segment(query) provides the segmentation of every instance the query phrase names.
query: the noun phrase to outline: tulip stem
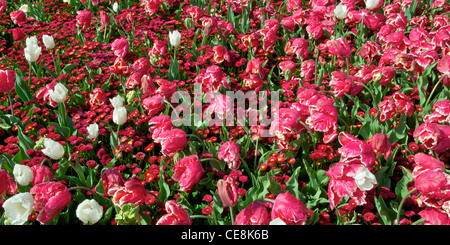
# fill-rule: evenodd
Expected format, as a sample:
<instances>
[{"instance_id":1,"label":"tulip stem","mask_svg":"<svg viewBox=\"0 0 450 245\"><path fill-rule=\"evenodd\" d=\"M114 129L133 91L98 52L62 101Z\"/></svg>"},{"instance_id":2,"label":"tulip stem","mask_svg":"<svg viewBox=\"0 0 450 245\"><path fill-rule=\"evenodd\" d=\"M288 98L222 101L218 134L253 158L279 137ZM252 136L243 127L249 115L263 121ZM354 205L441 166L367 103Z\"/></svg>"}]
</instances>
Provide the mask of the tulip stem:
<instances>
[{"instance_id":1,"label":"tulip stem","mask_svg":"<svg viewBox=\"0 0 450 245\"><path fill-rule=\"evenodd\" d=\"M234 213L232 205L230 208L229 206L231 221L231 225L234 225Z\"/></svg>"},{"instance_id":2,"label":"tulip stem","mask_svg":"<svg viewBox=\"0 0 450 245\"><path fill-rule=\"evenodd\" d=\"M400 203L398 209L396 222L398 226L400 221L399 218L400 220L400 215L402 207L407 197L418 189L414 188L412 189L405 195Z\"/></svg>"},{"instance_id":3,"label":"tulip stem","mask_svg":"<svg viewBox=\"0 0 450 245\"><path fill-rule=\"evenodd\" d=\"M11 117L12 128L15 124L14 113L12 100L11 97L11 92L8 93L8 98L10 103Z\"/></svg>"},{"instance_id":4,"label":"tulip stem","mask_svg":"<svg viewBox=\"0 0 450 245\"><path fill-rule=\"evenodd\" d=\"M424 105L422 106L424 107L428 105L429 101L430 101L432 96L437 88L437 87L442 80L445 76L441 76L441 77L435 85L429 95Z\"/></svg>"},{"instance_id":5,"label":"tulip stem","mask_svg":"<svg viewBox=\"0 0 450 245\"><path fill-rule=\"evenodd\" d=\"M190 218L201 218L206 219L213 220L213 217L202 215L191 215Z\"/></svg>"}]
</instances>

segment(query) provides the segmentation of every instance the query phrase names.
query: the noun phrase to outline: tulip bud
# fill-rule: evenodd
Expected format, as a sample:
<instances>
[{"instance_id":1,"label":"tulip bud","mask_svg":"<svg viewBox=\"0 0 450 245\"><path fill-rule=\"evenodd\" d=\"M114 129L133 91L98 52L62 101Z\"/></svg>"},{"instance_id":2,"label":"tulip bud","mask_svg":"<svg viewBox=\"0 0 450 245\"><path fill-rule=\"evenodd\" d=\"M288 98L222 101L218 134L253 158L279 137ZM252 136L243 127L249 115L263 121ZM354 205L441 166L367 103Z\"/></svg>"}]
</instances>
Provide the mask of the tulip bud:
<instances>
[{"instance_id":1,"label":"tulip bud","mask_svg":"<svg viewBox=\"0 0 450 245\"><path fill-rule=\"evenodd\" d=\"M348 11L347 6L342 4L338 4L334 10L334 15L335 13L336 18L341 19L345 19Z\"/></svg>"},{"instance_id":2,"label":"tulip bud","mask_svg":"<svg viewBox=\"0 0 450 245\"><path fill-rule=\"evenodd\" d=\"M58 160L64 156L64 147L59 143L51 139L47 138L44 139L44 144L45 148L43 149L42 150L42 154L43 153L47 156L55 160Z\"/></svg>"},{"instance_id":3,"label":"tulip bud","mask_svg":"<svg viewBox=\"0 0 450 245\"><path fill-rule=\"evenodd\" d=\"M389 138L386 134L380 133L378 133L374 135L366 142L370 144L371 144L372 147L377 158L381 156L381 154L384 154L385 159L389 158L391 154L391 145L389 139Z\"/></svg>"},{"instance_id":4,"label":"tulip bud","mask_svg":"<svg viewBox=\"0 0 450 245\"><path fill-rule=\"evenodd\" d=\"M91 225L96 223L102 218L103 214L103 207L97 203L98 202L93 199L87 199L85 200L79 204L76 210L76 215L83 223L87 224L91 224Z\"/></svg>"},{"instance_id":5,"label":"tulip bud","mask_svg":"<svg viewBox=\"0 0 450 245\"><path fill-rule=\"evenodd\" d=\"M237 188L234 182L233 178L229 177L226 180L222 179L219 180L217 184L218 194L221 200L224 207L232 207L236 204L238 197Z\"/></svg>"},{"instance_id":6,"label":"tulip bud","mask_svg":"<svg viewBox=\"0 0 450 245\"><path fill-rule=\"evenodd\" d=\"M68 90L63 84L59 83L57 84L56 84L54 88L48 91L50 96L52 100L58 103L64 103L67 97Z\"/></svg>"},{"instance_id":7,"label":"tulip bud","mask_svg":"<svg viewBox=\"0 0 450 245\"><path fill-rule=\"evenodd\" d=\"M116 214L115 219L118 225L137 225L141 223L142 217L139 212L141 208L130 203L128 203L123 205L119 212Z\"/></svg>"},{"instance_id":8,"label":"tulip bud","mask_svg":"<svg viewBox=\"0 0 450 245\"><path fill-rule=\"evenodd\" d=\"M118 12L119 8L119 6L117 2L114 2L112 6L112 8L114 12Z\"/></svg>"},{"instance_id":9,"label":"tulip bud","mask_svg":"<svg viewBox=\"0 0 450 245\"><path fill-rule=\"evenodd\" d=\"M92 123L94 124L91 124L86 128L88 132L88 137L89 139L93 139L97 138L99 130L99 127L97 123Z\"/></svg>"},{"instance_id":10,"label":"tulip bud","mask_svg":"<svg viewBox=\"0 0 450 245\"><path fill-rule=\"evenodd\" d=\"M9 218L10 225L23 225L27 221L33 210L34 201L32 195L28 192L23 192L25 193L20 193L13 196L9 198L3 203L2 208L3 206L5 216Z\"/></svg>"},{"instance_id":11,"label":"tulip bud","mask_svg":"<svg viewBox=\"0 0 450 245\"><path fill-rule=\"evenodd\" d=\"M42 37L43 42L46 48L49 50L53 49L55 47L55 43L53 37L48 35L45 35L45 33Z\"/></svg>"},{"instance_id":12,"label":"tulip bud","mask_svg":"<svg viewBox=\"0 0 450 245\"><path fill-rule=\"evenodd\" d=\"M17 164L14 166L13 173L14 177L18 184L22 185L23 186L28 186L31 182L33 178L33 173L30 167L25 165Z\"/></svg>"},{"instance_id":13,"label":"tulip bud","mask_svg":"<svg viewBox=\"0 0 450 245\"><path fill-rule=\"evenodd\" d=\"M174 31L169 33L169 37L171 45L176 48L178 47L181 41L181 34L176 30Z\"/></svg>"},{"instance_id":14,"label":"tulip bud","mask_svg":"<svg viewBox=\"0 0 450 245\"><path fill-rule=\"evenodd\" d=\"M185 18L184 23L186 28L189 29L194 28L195 26L195 22L190 18Z\"/></svg>"}]
</instances>

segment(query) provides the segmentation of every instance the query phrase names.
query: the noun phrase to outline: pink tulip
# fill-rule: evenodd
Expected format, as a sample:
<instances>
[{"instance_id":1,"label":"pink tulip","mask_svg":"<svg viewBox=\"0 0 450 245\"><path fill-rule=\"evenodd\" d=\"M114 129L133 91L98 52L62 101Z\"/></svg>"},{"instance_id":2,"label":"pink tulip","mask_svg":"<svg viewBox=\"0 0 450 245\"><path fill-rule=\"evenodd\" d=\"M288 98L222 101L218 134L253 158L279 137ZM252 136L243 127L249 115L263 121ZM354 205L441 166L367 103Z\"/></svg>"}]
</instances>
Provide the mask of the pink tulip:
<instances>
[{"instance_id":1,"label":"pink tulip","mask_svg":"<svg viewBox=\"0 0 450 245\"><path fill-rule=\"evenodd\" d=\"M370 144L371 144L372 147L376 158L380 157L383 153L386 160L389 159L390 156L392 152L391 150L391 146L388 135L381 133L376 133L366 142Z\"/></svg>"},{"instance_id":2,"label":"pink tulip","mask_svg":"<svg viewBox=\"0 0 450 245\"><path fill-rule=\"evenodd\" d=\"M111 45L111 47L113 51L116 56L124 57L127 53L129 48L129 44L126 38L118 38L120 39L116 39Z\"/></svg>"},{"instance_id":3,"label":"pink tulip","mask_svg":"<svg viewBox=\"0 0 450 245\"><path fill-rule=\"evenodd\" d=\"M158 137L155 141L155 143L160 143L161 145L161 152L165 155L171 157L176 153L182 150L187 144L187 139L186 134L183 130L175 128L175 129L168 130L160 133Z\"/></svg>"},{"instance_id":4,"label":"pink tulip","mask_svg":"<svg viewBox=\"0 0 450 245\"><path fill-rule=\"evenodd\" d=\"M326 45L329 53L330 53L337 56L339 58L346 58L350 56L351 52L351 48L350 46L344 38L340 38L338 39L334 39L327 42Z\"/></svg>"},{"instance_id":5,"label":"pink tulip","mask_svg":"<svg viewBox=\"0 0 450 245\"><path fill-rule=\"evenodd\" d=\"M13 70L0 70L0 92L4 93L7 92L14 90L15 86L15 82L16 74Z\"/></svg>"},{"instance_id":6,"label":"pink tulip","mask_svg":"<svg viewBox=\"0 0 450 245\"><path fill-rule=\"evenodd\" d=\"M125 204L130 203L134 205L143 205L147 194L147 192L144 186L141 181L135 178L131 178L125 182L123 186L117 186L109 188L108 194L112 196L112 202L119 207L121 207Z\"/></svg>"},{"instance_id":7,"label":"pink tulip","mask_svg":"<svg viewBox=\"0 0 450 245\"><path fill-rule=\"evenodd\" d=\"M366 198L366 192L359 189L353 177L359 172L363 170L364 166L358 162L345 162L341 161L330 167L326 174L330 178L328 186L328 196L330 204L330 208L333 209L337 206L344 197L351 197L358 205L362 205L366 203L365 196Z\"/></svg>"},{"instance_id":8,"label":"pink tulip","mask_svg":"<svg viewBox=\"0 0 450 245\"><path fill-rule=\"evenodd\" d=\"M214 61L216 64L220 64L224 62L225 61L230 62L230 58L231 59L227 49L223 46L219 45L217 45L213 47L214 56L213 57Z\"/></svg>"},{"instance_id":9,"label":"pink tulip","mask_svg":"<svg viewBox=\"0 0 450 245\"><path fill-rule=\"evenodd\" d=\"M293 38L289 40L288 41L284 48L286 55L294 55L300 57L301 59L305 59L308 57L309 53L309 47L308 42L306 39L302 38Z\"/></svg>"},{"instance_id":10,"label":"pink tulip","mask_svg":"<svg viewBox=\"0 0 450 245\"><path fill-rule=\"evenodd\" d=\"M92 13L89 11L83 11L79 10L81 11L77 11L77 14L76 19L79 26L82 30L86 30L89 26L91 22L92 17Z\"/></svg>"},{"instance_id":11,"label":"pink tulip","mask_svg":"<svg viewBox=\"0 0 450 245\"><path fill-rule=\"evenodd\" d=\"M446 123L450 123L450 100L444 100L437 102L433 105L432 109L432 113L425 116L424 118L424 122L429 123L438 123L442 124Z\"/></svg>"},{"instance_id":12,"label":"pink tulip","mask_svg":"<svg viewBox=\"0 0 450 245\"><path fill-rule=\"evenodd\" d=\"M347 161L347 162L355 160L367 167L371 167L375 162L375 157L374 150L370 144L365 142L346 132L341 132L338 137L339 142L341 143L342 147L338 150L341 155L343 161Z\"/></svg>"},{"instance_id":13,"label":"pink tulip","mask_svg":"<svg viewBox=\"0 0 450 245\"><path fill-rule=\"evenodd\" d=\"M106 91L101 88L95 88L92 92L92 94L89 100L89 104L92 106L100 106L106 103L107 101Z\"/></svg>"},{"instance_id":14,"label":"pink tulip","mask_svg":"<svg viewBox=\"0 0 450 245\"><path fill-rule=\"evenodd\" d=\"M188 156L181 159L180 161L176 162L172 170L175 173L172 175L172 179L178 182L180 186L180 191L187 192L191 192L194 185L198 183L202 176L204 172L204 170L199 160L197 155L191 155L193 156Z\"/></svg>"},{"instance_id":15,"label":"pink tulip","mask_svg":"<svg viewBox=\"0 0 450 245\"><path fill-rule=\"evenodd\" d=\"M237 187L232 177L228 176L229 177L224 180L225 179L220 179L217 184L217 188L218 194L221 200L224 207L232 207L236 204L238 197Z\"/></svg>"},{"instance_id":16,"label":"pink tulip","mask_svg":"<svg viewBox=\"0 0 450 245\"><path fill-rule=\"evenodd\" d=\"M228 142L223 143L219 149L218 158L219 160L223 160L227 163L228 167L232 170L237 170L240 166L241 162L239 157L241 153L240 147L235 142L231 141L226 141Z\"/></svg>"},{"instance_id":17,"label":"pink tulip","mask_svg":"<svg viewBox=\"0 0 450 245\"><path fill-rule=\"evenodd\" d=\"M27 18L25 12L24 12L21 10L15 10L10 13L11 21L12 19L13 23L20 26L24 22L25 22Z\"/></svg>"},{"instance_id":18,"label":"pink tulip","mask_svg":"<svg viewBox=\"0 0 450 245\"><path fill-rule=\"evenodd\" d=\"M450 200L450 176L445 171L445 167L444 163L427 154L422 153L418 153L414 156L415 166L413 170L413 176L415 188L420 192L419 199L419 206L425 205L431 207L448 210L448 204Z\"/></svg>"},{"instance_id":19,"label":"pink tulip","mask_svg":"<svg viewBox=\"0 0 450 245\"><path fill-rule=\"evenodd\" d=\"M33 176L32 184L34 185L47 181L53 181L53 173L52 173L50 168L46 166L44 166L40 164L37 164L33 166L32 165L31 169L33 173L34 178Z\"/></svg>"},{"instance_id":20,"label":"pink tulip","mask_svg":"<svg viewBox=\"0 0 450 245\"><path fill-rule=\"evenodd\" d=\"M39 212L37 219L40 223L45 224L47 223L68 205L71 201L71 195L69 191L65 185L59 182L47 181L35 185L31 188L29 192L34 195L34 207L35 211Z\"/></svg>"},{"instance_id":21,"label":"pink tulip","mask_svg":"<svg viewBox=\"0 0 450 245\"><path fill-rule=\"evenodd\" d=\"M281 70L282 74L284 74L286 70L290 70L291 74L293 74L294 73L296 69L296 65L293 61L289 60L285 60L287 61L283 61L279 63L279 67Z\"/></svg>"},{"instance_id":22,"label":"pink tulip","mask_svg":"<svg viewBox=\"0 0 450 245\"><path fill-rule=\"evenodd\" d=\"M149 131L152 136L153 141L154 140L158 139L160 134L165 131L172 129L174 126L169 115L159 115L150 119L148 123L149 125Z\"/></svg>"},{"instance_id":23,"label":"pink tulip","mask_svg":"<svg viewBox=\"0 0 450 245\"><path fill-rule=\"evenodd\" d=\"M158 113L164 109L164 105L165 105L163 96L159 94L153 95L155 96L145 98L142 102L144 109L148 110L150 116L152 116Z\"/></svg>"},{"instance_id":24,"label":"pink tulip","mask_svg":"<svg viewBox=\"0 0 450 245\"><path fill-rule=\"evenodd\" d=\"M168 200L165 204L166 214L165 214L157 221L156 225L190 225L192 224L192 220L186 210L183 209L183 208L177 201L173 200Z\"/></svg>"},{"instance_id":25,"label":"pink tulip","mask_svg":"<svg viewBox=\"0 0 450 245\"><path fill-rule=\"evenodd\" d=\"M450 149L450 126L446 125L441 125L433 123L423 123L414 130L413 135L414 139L418 141L427 149L432 150L439 154L446 151L446 150Z\"/></svg>"},{"instance_id":26,"label":"pink tulip","mask_svg":"<svg viewBox=\"0 0 450 245\"><path fill-rule=\"evenodd\" d=\"M440 209L431 207L426 207L425 209L421 210L418 214L420 215L421 219L425 219L425 221L420 224L425 225L450 225L450 219L447 213L444 211Z\"/></svg>"},{"instance_id":27,"label":"pink tulip","mask_svg":"<svg viewBox=\"0 0 450 245\"><path fill-rule=\"evenodd\" d=\"M450 55L444 55L439 61L437 65L437 70L443 74L445 76L450 76Z\"/></svg>"},{"instance_id":28,"label":"pink tulip","mask_svg":"<svg viewBox=\"0 0 450 245\"><path fill-rule=\"evenodd\" d=\"M237 215L235 221L234 225L268 225L270 220L270 216L264 204L257 202L252 202Z\"/></svg>"},{"instance_id":29,"label":"pink tulip","mask_svg":"<svg viewBox=\"0 0 450 245\"><path fill-rule=\"evenodd\" d=\"M272 220L279 218L288 225L304 225L308 219L308 214L310 211L301 201L289 192L281 193L276 197L272 208L271 215Z\"/></svg>"},{"instance_id":30,"label":"pink tulip","mask_svg":"<svg viewBox=\"0 0 450 245\"><path fill-rule=\"evenodd\" d=\"M14 180L11 176L6 170L2 169L0 169L0 201L4 201L5 196L10 195L16 194L18 191L17 186Z\"/></svg>"},{"instance_id":31,"label":"pink tulip","mask_svg":"<svg viewBox=\"0 0 450 245\"><path fill-rule=\"evenodd\" d=\"M104 196L110 196L114 193L111 192L110 194L110 190L112 190L117 187L123 186L125 182L125 180L122 175L117 169L118 168L107 168L103 173L101 176L104 190Z\"/></svg>"}]
</instances>

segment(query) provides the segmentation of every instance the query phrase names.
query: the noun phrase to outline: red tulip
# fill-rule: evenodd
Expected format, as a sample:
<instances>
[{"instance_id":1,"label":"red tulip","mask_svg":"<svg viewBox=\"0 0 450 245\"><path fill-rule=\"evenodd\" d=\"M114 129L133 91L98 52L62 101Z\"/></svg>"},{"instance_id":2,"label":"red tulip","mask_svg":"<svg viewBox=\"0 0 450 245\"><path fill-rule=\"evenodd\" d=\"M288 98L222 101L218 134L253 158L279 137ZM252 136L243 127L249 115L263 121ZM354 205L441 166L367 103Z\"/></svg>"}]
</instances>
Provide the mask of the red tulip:
<instances>
[{"instance_id":1,"label":"red tulip","mask_svg":"<svg viewBox=\"0 0 450 245\"><path fill-rule=\"evenodd\" d=\"M204 172L204 170L199 160L197 155L191 155L193 156L188 156L181 159L180 161L176 162L172 170L175 173L172 175L172 179L178 182L180 186L180 191L187 192L191 192L194 185L198 183L202 176Z\"/></svg>"},{"instance_id":2,"label":"red tulip","mask_svg":"<svg viewBox=\"0 0 450 245\"><path fill-rule=\"evenodd\" d=\"M15 41L22 40L26 38L26 34L24 33L22 28L15 28L13 29L12 30L13 38Z\"/></svg>"},{"instance_id":3,"label":"red tulip","mask_svg":"<svg viewBox=\"0 0 450 245\"><path fill-rule=\"evenodd\" d=\"M276 197L272 208L271 215L272 220L279 218L288 225L304 225L308 219L308 214L310 210L298 199L295 196L288 192L281 193Z\"/></svg>"},{"instance_id":4,"label":"red tulip","mask_svg":"<svg viewBox=\"0 0 450 245\"><path fill-rule=\"evenodd\" d=\"M15 86L15 79L16 75L14 71L12 70L0 70L0 92L8 92L14 90Z\"/></svg>"},{"instance_id":5,"label":"red tulip","mask_svg":"<svg viewBox=\"0 0 450 245\"><path fill-rule=\"evenodd\" d=\"M38 221L43 224L47 223L70 203L71 199L71 195L69 191L65 185L59 182L48 181L37 184L32 187L29 192L34 195L34 208L39 214L37 218Z\"/></svg>"},{"instance_id":6,"label":"red tulip","mask_svg":"<svg viewBox=\"0 0 450 245\"><path fill-rule=\"evenodd\" d=\"M224 207L232 207L236 204L238 197L237 187L233 179L234 178L228 177L226 180L222 179L218 180L217 186L218 194L221 200Z\"/></svg>"},{"instance_id":7,"label":"red tulip","mask_svg":"<svg viewBox=\"0 0 450 245\"><path fill-rule=\"evenodd\" d=\"M107 102L107 98L106 93L103 89L99 88L95 88L93 91L91 96L89 100L89 104L92 106L99 106L104 104Z\"/></svg>"},{"instance_id":8,"label":"red tulip","mask_svg":"<svg viewBox=\"0 0 450 245\"><path fill-rule=\"evenodd\" d=\"M21 10L15 10L10 13L11 20L12 20L14 24L21 25L27 18L25 13Z\"/></svg>"}]
</instances>

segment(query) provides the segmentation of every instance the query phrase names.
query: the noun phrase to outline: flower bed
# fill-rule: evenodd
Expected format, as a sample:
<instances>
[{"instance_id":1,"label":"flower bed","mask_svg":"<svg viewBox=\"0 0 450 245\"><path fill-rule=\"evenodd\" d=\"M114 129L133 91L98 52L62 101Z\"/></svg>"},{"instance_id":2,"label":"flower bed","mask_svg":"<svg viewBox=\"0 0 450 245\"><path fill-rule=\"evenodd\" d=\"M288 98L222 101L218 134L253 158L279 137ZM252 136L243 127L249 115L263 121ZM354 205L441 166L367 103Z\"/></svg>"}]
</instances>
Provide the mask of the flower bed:
<instances>
[{"instance_id":1,"label":"flower bed","mask_svg":"<svg viewBox=\"0 0 450 245\"><path fill-rule=\"evenodd\" d=\"M444 0L368 1L292 0L283 1L241 0L214 1L186 0L61 1L55 0L33 2L0 0L0 134L1 224L176 225L285 225L340 225L349 224L380 225L449 224L450 205L448 165L450 161L450 35L449 4Z\"/></svg>"}]
</instances>

